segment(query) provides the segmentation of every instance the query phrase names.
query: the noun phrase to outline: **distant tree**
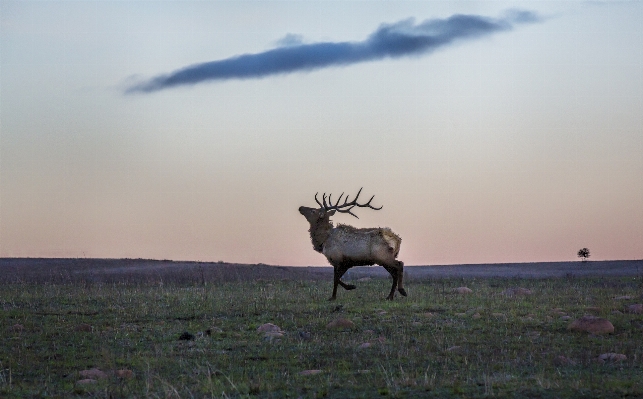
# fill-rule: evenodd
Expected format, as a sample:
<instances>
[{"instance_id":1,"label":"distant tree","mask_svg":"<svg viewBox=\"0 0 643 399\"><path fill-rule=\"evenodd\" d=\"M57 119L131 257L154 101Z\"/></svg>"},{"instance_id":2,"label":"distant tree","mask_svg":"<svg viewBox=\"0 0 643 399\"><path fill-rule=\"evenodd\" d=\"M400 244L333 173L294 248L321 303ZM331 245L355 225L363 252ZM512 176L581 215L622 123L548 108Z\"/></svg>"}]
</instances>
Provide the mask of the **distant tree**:
<instances>
[{"instance_id":1,"label":"distant tree","mask_svg":"<svg viewBox=\"0 0 643 399\"><path fill-rule=\"evenodd\" d=\"M583 248L579 250L577 254L579 258L582 258L582 261L585 262L590 256L590 252L588 248Z\"/></svg>"}]
</instances>

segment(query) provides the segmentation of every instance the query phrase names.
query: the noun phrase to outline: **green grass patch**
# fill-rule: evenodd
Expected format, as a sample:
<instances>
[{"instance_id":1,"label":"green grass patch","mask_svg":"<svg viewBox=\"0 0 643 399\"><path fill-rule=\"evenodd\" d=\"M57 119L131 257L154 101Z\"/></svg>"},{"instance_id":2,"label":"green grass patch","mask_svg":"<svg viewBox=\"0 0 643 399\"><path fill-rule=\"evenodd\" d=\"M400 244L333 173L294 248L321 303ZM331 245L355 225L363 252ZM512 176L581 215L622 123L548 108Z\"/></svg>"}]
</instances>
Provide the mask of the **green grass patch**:
<instances>
[{"instance_id":1,"label":"green grass patch","mask_svg":"<svg viewBox=\"0 0 643 399\"><path fill-rule=\"evenodd\" d=\"M643 397L643 315L622 313L628 304L641 303L642 278L524 279L448 279L408 282L409 297L389 302L383 300L390 283L386 280L359 281L357 291L340 291L336 302L327 302L332 282L298 281L243 282L201 286L164 285L91 285L9 284L0 286L0 397L134 397L183 398L267 397L271 398L422 397ZM568 332L564 314L574 319L589 313L609 319L615 327L615 334L600 336ZM79 385L80 371L93 368L107 372L108 377L90 385ZM283 337L266 337L256 329L264 323L277 324L284 332ZM596 357L608 351L627 355L626 361L600 364ZM328 330L325 325L340 316L355 322L354 328ZM501 294L504 289L517 286L531 289L533 295L511 298ZM113 372L120 369L133 370L133 378L118 378ZM474 293L463 295L452 292L456 286L468 286ZM76 331L81 324L89 324L93 331ZM563 365L555 359L563 355L571 361ZM178 340L185 331L195 339ZM321 370L308 376L300 373L306 370ZM615 300L625 294L635 299Z\"/></svg>"}]
</instances>

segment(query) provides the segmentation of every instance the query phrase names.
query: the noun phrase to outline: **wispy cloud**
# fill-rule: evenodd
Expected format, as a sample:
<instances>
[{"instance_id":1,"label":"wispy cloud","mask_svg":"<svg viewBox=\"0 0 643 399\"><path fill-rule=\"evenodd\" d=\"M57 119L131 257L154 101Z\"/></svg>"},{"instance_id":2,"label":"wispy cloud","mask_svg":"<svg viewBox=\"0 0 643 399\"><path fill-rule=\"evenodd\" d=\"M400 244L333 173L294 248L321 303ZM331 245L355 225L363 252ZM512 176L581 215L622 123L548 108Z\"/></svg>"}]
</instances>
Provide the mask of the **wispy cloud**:
<instances>
[{"instance_id":1,"label":"wispy cloud","mask_svg":"<svg viewBox=\"0 0 643 399\"><path fill-rule=\"evenodd\" d=\"M301 36L289 34L279 41L279 47L261 53L240 55L225 59L202 63L193 65L131 85L126 89L126 93L147 93L178 86L196 84L208 81L219 81L233 79L250 79L302 71L309 71L334 66L344 66L356 63L415 55L424 55L438 48L449 45L459 40L476 38L496 32L510 30L517 24L538 22L542 18L535 13L530 11L509 10L498 18L494 18L474 15L454 15L445 19L432 19L416 24L412 18L391 24L383 24L364 41L356 42L326 42L303 44Z\"/></svg>"}]
</instances>

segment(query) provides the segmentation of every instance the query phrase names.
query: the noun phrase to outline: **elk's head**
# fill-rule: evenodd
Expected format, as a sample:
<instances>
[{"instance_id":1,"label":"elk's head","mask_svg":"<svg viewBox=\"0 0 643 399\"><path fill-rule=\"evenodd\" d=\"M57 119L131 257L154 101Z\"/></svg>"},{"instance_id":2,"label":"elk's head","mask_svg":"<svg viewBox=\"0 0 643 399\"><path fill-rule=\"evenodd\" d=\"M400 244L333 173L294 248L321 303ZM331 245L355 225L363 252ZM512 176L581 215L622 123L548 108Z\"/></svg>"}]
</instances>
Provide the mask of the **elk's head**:
<instances>
[{"instance_id":1,"label":"elk's head","mask_svg":"<svg viewBox=\"0 0 643 399\"><path fill-rule=\"evenodd\" d=\"M362 190L361 187L357 194L353 200L349 202L349 196L346 196L344 202L340 204L341 200L345 193L342 193L334 204L331 199L332 194L328 194L328 198L324 192L321 203L317 197L318 193L315 194L315 200L319 206L319 208L312 208L301 206L298 211L303 215L312 226L329 223L329 218L335 214L335 212L346 213L358 218L351 210L355 207L367 207L376 210L382 209L382 207L376 208L371 205L374 196L367 202L363 204L356 203Z\"/></svg>"},{"instance_id":2,"label":"elk's head","mask_svg":"<svg viewBox=\"0 0 643 399\"><path fill-rule=\"evenodd\" d=\"M327 212L324 208L313 208L301 206L299 209L299 211L307 220L312 226L322 223L328 223L330 216L335 215L335 210Z\"/></svg>"}]
</instances>

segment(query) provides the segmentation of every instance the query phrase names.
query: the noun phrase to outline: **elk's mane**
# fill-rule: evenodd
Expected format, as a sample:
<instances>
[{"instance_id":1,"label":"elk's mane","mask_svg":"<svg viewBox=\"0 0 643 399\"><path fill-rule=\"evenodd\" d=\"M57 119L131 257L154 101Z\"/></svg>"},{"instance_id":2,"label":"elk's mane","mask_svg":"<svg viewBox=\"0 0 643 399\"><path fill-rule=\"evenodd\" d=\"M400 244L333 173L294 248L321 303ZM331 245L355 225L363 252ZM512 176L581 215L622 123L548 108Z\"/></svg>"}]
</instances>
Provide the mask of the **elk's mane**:
<instances>
[{"instance_id":1,"label":"elk's mane","mask_svg":"<svg viewBox=\"0 0 643 399\"><path fill-rule=\"evenodd\" d=\"M332 222L329 221L328 223L324 223L317 226L311 226L309 230L314 250L322 254L323 248L323 244L328 238L333 228L334 228Z\"/></svg>"}]
</instances>

